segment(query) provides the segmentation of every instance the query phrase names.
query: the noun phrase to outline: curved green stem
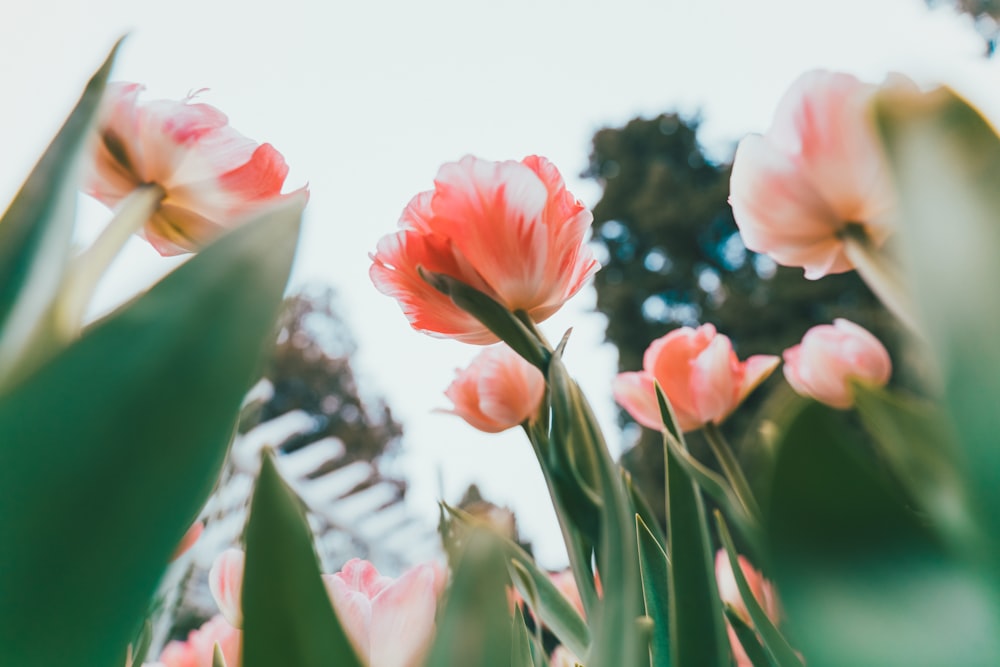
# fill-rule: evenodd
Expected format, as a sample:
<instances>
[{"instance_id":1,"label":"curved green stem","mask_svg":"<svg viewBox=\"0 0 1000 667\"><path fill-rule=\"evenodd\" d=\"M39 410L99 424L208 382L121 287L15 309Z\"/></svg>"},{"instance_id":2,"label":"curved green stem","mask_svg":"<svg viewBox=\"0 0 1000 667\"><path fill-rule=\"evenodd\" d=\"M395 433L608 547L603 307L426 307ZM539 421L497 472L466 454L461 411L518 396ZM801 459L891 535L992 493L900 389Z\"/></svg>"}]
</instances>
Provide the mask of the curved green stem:
<instances>
[{"instance_id":1,"label":"curved green stem","mask_svg":"<svg viewBox=\"0 0 1000 667\"><path fill-rule=\"evenodd\" d=\"M99 281L131 236L142 228L156 211L165 196L163 188L154 184L147 184L137 188L124 199L110 222L90 247L73 260L67 271L52 311L52 325L55 335L64 340L69 340L79 333L83 323L83 319Z\"/></svg>"},{"instance_id":2,"label":"curved green stem","mask_svg":"<svg viewBox=\"0 0 1000 667\"><path fill-rule=\"evenodd\" d=\"M704 435L721 467L736 496L746 511L754 520L760 522L761 512L749 484L735 455L728 443L716 424L709 422L703 428Z\"/></svg>"},{"instance_id":3,"label":"curved green stem","mask_svg":"<svg viewBox=\"0 0 1000 667\"><path fill-rule=\"evenodd\" d=\"M920 333L920 327L916 316L915 307L901 272L885 253L876 248L871 239L860 225L849 225L841 235L844 243L844 252L860 276L872 291L893 314L909 328L915 332Z\"/></svg>"}]
</instances>

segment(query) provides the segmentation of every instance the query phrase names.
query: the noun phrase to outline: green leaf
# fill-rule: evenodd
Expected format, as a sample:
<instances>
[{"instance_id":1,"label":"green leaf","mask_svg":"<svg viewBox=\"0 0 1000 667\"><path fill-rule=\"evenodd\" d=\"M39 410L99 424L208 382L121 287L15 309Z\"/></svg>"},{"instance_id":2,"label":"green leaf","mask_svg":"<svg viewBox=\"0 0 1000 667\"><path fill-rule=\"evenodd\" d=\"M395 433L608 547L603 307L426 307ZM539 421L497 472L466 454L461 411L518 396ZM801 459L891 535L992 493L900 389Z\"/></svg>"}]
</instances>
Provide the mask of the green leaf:
<instances>
[{"instance_id":1,"label":"green leaf","mask_svg":"<svg viewBox=\"0 0 1000 667\"><path fill-rule=\"evenodd\" d=\"M213 662L212 667L227 667L223 653L220 645L216 643L213 650Z\"/></svg>"},{"instance_id":2,"label":"green leaf","mask_svg":"<svg viewBox=\"0 0 1000 667\"><path fill-rule=\"evenodd\" d=\"M552 404L553 433L559 433L566 451L577 452L580 458L589 464L588 481L598 492L599 530L596 554L597 568L601 573L604 595L599 605L586 611L591 615L592 643L588 659L589 667L630 667L648 664L648 642L637 619L643 615L642 588L634 523L635 516L619 470L612 460L592 410L576 383L569 378L561 358L553 357L549 364L548 378Z\"/></svg>"},{"instance_id":3,"label":"green leaf","mask_svg":"<svg viewBox=\"0 0 1000 667\"><path fill-rule=\"evenodd\" d=\"M847 436L852 432L847 415L815 403L806 407L788 426L779 444L769 504L765 511L773 567L771 571L787 614L789 633L809 667L947 665L1000 665L1000 614L989 584L977 571L954 560L927 531L921 518L914 515L901 501L895 489L875 474L870 460L862 459L861 448Z\"/></svg>"},{"instance_id":4,"label":"green leaf","mask_svg":"<svg viewBox=\"0 0 1000 667\"><path fill-rule=\"evenodd\" d=\"M488 537L500 551L506 555L509 573L513 583L534 613L554 634L564 644L576 655L584 655L590 647L590 632L587 625L578 612L553 583L548 573L537 566L532 558L518 544L492 532ZM467 513L443 504L444 508L458 521L468 527L475 521Z\"/></svg>"},{"instance_id":5,"label":"green leaf","mask_svg":"<svg viewBox=\"0 0 1000 667\"><path fill-rule=\"evenodd\" d=\"M675 458L677 463L687 476L711 497L714 502L736 523L742 535L755 545L759 542L758 536L761 529L758 522L747 511L725 479L699 462L675 439L668 433L664 433L665 446Z\"/></svg>"},{"instance_id":6,"label":"green leaf","mask_svg":"<svg viewBox=\"0 0 1000 667\"><path fill-rule=\"evenodd\" d=\"M972 552L981 547L981 540L973 521L971 502L957 463L954 439L938 406L928 402L880 388L856 383L853 387L856 408L866 429L876 443L879 453L909 494L932 519L935 526L957 548Z\"/></svg>"},{"instance_id":7,"label":"green leaf","mask_svg":"<svg viewBox=\"0 0 1000 667\"><path fill-rule=\"evenodd\" d=\"M784 637L771 620L754 595L740 565L733 541L722 515L717 511L715 515L720 538L728 557L735 581L741 597L755 628L759 632L766 652L778 667L802 667L802 662Z\"/></svg>"},{"instance_id":8,"label":"green leaf","mask_svg":"<svg viewBox=\"0 0 1000 667\"><path fill-rule=\"evenodd\" d=\"M652 667L671 667L669 617L669 568L667 555L650 529L641 516L636 515L636 527L639 549L639 557L646 613L653 622L651 642L652 660Z\"/></svg>"},{"instance_id":9,"label":"green leaf","mask_svg":"<svg viewBox=\"0 0 1000 667\"><path fill-rule=\"evenodd\" d=\"M635 512L641 519L654 538L660 550L666 552L667 548L667 539L652 509L646 499L635 485L629 472L622 468L622 478Z\"/></svg>"},{"instance_id":10,"label":"green leaf","mask_svg":"<svg viewBox=\"0 0 1000 667\"><path fill-rule=\"evenodd\" d=\"M336 615L321 576L320 568L301 501L279 476L271 454L263 456L260 474L253 497L246 532L246 561L242 594L243 620L243 667L269 667L285 664L301 667L336 665L343 667L362 667Z\"/></svg>"},{"instance_id":11,"label":"green leaf","mask_svg":"<svg viewBox=\"0 0 1000 667\"><path fill-rule=\"evenodd\" d=\"M726 616L750 662L753 667L771 667L772 663L767 657L755 632L740 616L733 607L727 604L724 609Z\"/></svg>"},{"instance_id":12,"label":"green leaf","mask_svg":"<svg viewBox=\"0 0 1000 667\"><path fill-rule=\"evenodd\" d=\"M714 574L713 561L704 506L699 491L669 446L666 453L669 565L669 596L670 642L673 665L729 666L729 650L725 630L723 613Z\"/></svg>"},{"instance_id":13,"label":"green leaf","mask_svg":"<svg viewBox=\"0 0 1000 667\"><path fill-rule=\"evenodd\" d=\"M514 613L512 625L512 634L511 667L533 667L534 661L532 657L531 640L525 624L525 620L520 608L516 608Z\"/></svg>"},{"instance_id":14,"label":"green leaf","mask_svg":"<svg viewBox=\"0 0 1000 667\"><path fill-rule=\"evenodd\" d=\"M1000 225L996 224L1000 209L1000 139L987 119L951 90L939 89L926 94L883 94L877 105L877 117L897 188L902 223L899 230L913 292L923 315L922 322L935 351L944 385L944 399L961 444L960 461L974 498L983 505L980 518L997 546L1000 542L1000 452L996 437L1000 430L1000 345L1000 304L994 291L1000 282Z\"/></svg>"},{"instance_id":15,"label":"green leaf","mask_svg":"<svg viewBox=\"0 0 1000 667\"><path fill-rule=\"evenodd\" d=\"M262 351L268 346L295 249L303 197L296 197L226 236L177 269L141 297L94 326L21 383L0 396L0 644L0 663L24 667L79 664L117 667L171 555L212 490L221 468L244 393L254 380ZM52 641L52 628L59 628L59 641Z\"/></svg>"},{"instance_id":16,"label":"green leaf","mask_svg":"<svg viewBox=\"0 0 1000 667\"><path fill-rule=\"evenodd\" d=\"M470 535L456 569L446 603L440 615L435 640L425 667L451 667L459 665L474 667L510 667L512 663L511 617L507 610L506 586L509 581L502 552L494 548L488 536L474 530Z\"/></svg>"},{"instance_id":17,"label":"green leaf","mask_svg":"<svg viewBox=\"0 0 1000 667\"><path fill-rule=\"evenodd\" d=\"M0 387L4 384L3 378L37 335L37 331L60 284L70 251L76 210L80 156L87 146L95 116L120 40L87 85L78 103L21 188L0 221Z\"/></svg>"}]
</instances>

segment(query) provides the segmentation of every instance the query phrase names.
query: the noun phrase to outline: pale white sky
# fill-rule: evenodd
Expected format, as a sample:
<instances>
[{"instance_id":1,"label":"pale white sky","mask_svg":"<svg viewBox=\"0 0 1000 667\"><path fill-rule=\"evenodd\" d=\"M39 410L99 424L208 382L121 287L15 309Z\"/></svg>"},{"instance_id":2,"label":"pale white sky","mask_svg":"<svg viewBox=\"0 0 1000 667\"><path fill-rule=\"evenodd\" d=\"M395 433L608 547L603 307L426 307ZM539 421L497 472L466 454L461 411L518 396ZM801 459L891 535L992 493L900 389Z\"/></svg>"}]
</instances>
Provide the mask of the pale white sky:
<instances>
[{"instance_id":1,"label":"pale white sky","mask_svg":"<svg viewBox=\"0 0 1000 667\"><path fill-rule=\"evenodd\" d=\"M152 96L178 98L198 88L212 89L202 99L221 108L244 135L276 145L292 167L289 188L309 181L312 196L293 282L325 282L337 287L360 349L357 365L364 390L384 394L407 431L397 465L411 480L410 506L434 523L439 473L451 501L473 480L492 498L516 509L523 534L535 542L540 562L553 567L564 561L560 539L531 450L518 431L492 437L479 433L456 418L431 412L448 404L441 392L478 349L413 333L393 301L377 293L367 279L368 255L381 235L390 232L410 196L429 187L439 165L470 152L493 160L545 154L561 169L573 192L593 205L600 190L576 176L586 165L591 134L601 127L673 109L704 115L703 140L722 158L743 133L765 130L781 92L804 70L817 67L846 70L873 81L896 69L924 82L950 81L999 117L1000 68L980 57L982 46L968 19L926 10L922 0L624 0L601 2L447 0L379 2L218 0L38 0L0 5L0 87L5 93L0 125L0 200L8 201L116 36L130 32L113 77L147 83ZM618 446L609 382L615 370L615 350L600 345L604 329L589 289L543 327L555 339L570 325L576 328L567 359ZM129 246L99 296L109 305L173 266L137 241ZM91 230L107 215L98 205L85 207Z\"/></svg>"}]
</instances>

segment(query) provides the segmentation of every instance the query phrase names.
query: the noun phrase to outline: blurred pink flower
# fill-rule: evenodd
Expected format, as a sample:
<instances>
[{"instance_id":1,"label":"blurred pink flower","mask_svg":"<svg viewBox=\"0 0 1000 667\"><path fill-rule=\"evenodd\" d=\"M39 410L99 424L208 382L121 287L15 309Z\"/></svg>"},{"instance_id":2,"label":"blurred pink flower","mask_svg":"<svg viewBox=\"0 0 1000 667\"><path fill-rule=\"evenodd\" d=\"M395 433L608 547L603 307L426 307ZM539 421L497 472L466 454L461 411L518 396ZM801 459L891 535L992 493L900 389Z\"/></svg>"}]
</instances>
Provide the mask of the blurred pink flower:
<instances>
[{"instance_id":1,"label":"blurred pink flower","mask_svg":"<svg viewBox=\"0 0 1000 667\"><path fill-rule=\"evenodd\" d=\"M616 400L637 422L660 431L663 427L653 382L657 380L673 408L680 428L684 431L694 430L709 422L720 423L776 368L780 358L772 355L755 355L742 362L738 360L728 337L718 333L712 324L704 324L696 329L685 327L679 328L652 342L645 352L642 371L621 373L615 379L613 388Z\"/></svg>"},{"instance_id":2,"label":"blurred pink flower","mask_svg":"<svg viewBox=\"0 0 1000 667\"><path fill-rule=\"evenodd\" d=\"M862 82L848 74L814 70L801 76L783 96L769 130L763 135L750 135L740 142L732 167L730 203L746 247L766 254L782 265L804 267L806 278L817 279L828 274L844 272L853 268L843 249L842 233L849 224L860 225L876 246L882 244L892 231L895 202L889 171L876 133L871 102L879 87ZM914 86L908 79L897 75L887 83L894 86Z\"/></svg>"},{"instance_id":3,"label":"blurred pink flower","mask_svg":"<svg viewBox=\"0 0 1000 667\"><path fill-rule=\"evenodd\" d=\"M84 190L108 206L113 208L140 186L155 184L165 193L158 209L140 232L160 254L165 256L197 251L234 224L257 205L279 198L288 169L282 156L269 144L260 145L229 127L227 116L211 105L193 102L193 96L181 101L155 100L140 103L138 98L144 87L139 84L117 82L107 87L99 120L95 144Z\"/></svg>"},{"instance_id":4,"label":"blurred pink flower","mask_svg":"<svg viewBox=\"0 0 1000 667\"><path fill-rule=\"evenodd\" d=\"M734 608L740 618L746 622L750 627L754 625L739 590L727 553L723 550L719 550L716 555L715 568L720 597L724 603ZM738 559L740 567L754 597L764 610L768 618L777 625L780 619L781 612L773 585L754 568L747 559L740 555ZM727 623L729 638L737 667L753 667L733 628Z\"/></svg>"},{"instance_id":5,"label":"blurred pink flower","mask_svg":"<svg viewBox=\"0 0 1000 667\"><path fill-rule=\"evenodd\" d=\"M836 408L845 409L851 407L854 402L849 383L850 378L875 386L884 386L891 376L892 366L888 352L879 340L864 328L846 319L839 318L831 325L818 325L806 332L800 344L784 350L784 376L796 392Z\"/></svg>"},{"instance_id":6,"label":"blurred pink flower","mask_svg":"<svg viewBox=\"0 0 1000 667\"><path fill-rule=\"evenodd\" d=\"M220 646L227 667L239 667L241 659L241 632L228 623L220 614L205 623L199 628L190 632L186 641L170 641L161 652L158 662L165 667L213 667L214 647L217 642Z\"/></svg>"},{"instance_id":7,"label":"blurred pink flower","mask_svg":"<svg viewBox=\"0 0 1000 667\"><path fill-rule=\"evenodd\" d=\"M576 667L576 665L580 664L580 660L570 651L563 646L559 646L552 652L550 663L551 667Z\"/></svg>"},{"instance_id":8,"label":"blurred pink flower","mask_svg":"<svg viewBox=\"0 0 1000 667\"><path fill-rule=\"evenodd\" d=\"M416 667L421 664L434 634L437 603L446 581L444 570L434 564L420 565L409 570L397 579L381 576L370 562L352 558L338 573L323 577L339 619L358 654L368 667Z\"/></svg>"},{"instance_id":9,"label":"blurred pink flower","mask_svg":"<svg viewBox=\"0 0 1000 667\"><path fill-rule=\"evenodd\" d=\"M241 592L245 561L245 554L241 549L229 548L218 555L209 571L208 577L209 589L223 616L235 627L240 628L242 623Z\"/></svg>"},{"instance_id":10,"label":"blurred pink flower","mask_svg":"<svg viewBox=\"0 0 1000 667\"><path fill-rule=\"evenodd\" d=\"M589 211L567 191L559 171L545 158L530 156L521 161L490 162L468 155L460 161L443 165L436 176L434 190L417 194L404 210L396 233L382 237L372 257L370 276L378 291L397 299L412 327L423 332L475 344L490 344L498 338L421 278L417 268L447 275L482 291L512 311L523 310L538 323L555 313L600 267L583 240L593 218Z\"/></svg>"},{"instance_id":11,"label":"blurred pink flower","mask_svg":"<svg viewBox=\"0 0 1000 667\"><path fill-rule=\"evenodd\" d=\"M542 400L545 389L545 381L541 372L506 345L502 344L482 350L465 370L456 370L456 377L444 393L454 404L454 409L445 411L461 417L474 427L485 432L496 433L521 424L536 412Z\"/></svg>"}]
</instances>

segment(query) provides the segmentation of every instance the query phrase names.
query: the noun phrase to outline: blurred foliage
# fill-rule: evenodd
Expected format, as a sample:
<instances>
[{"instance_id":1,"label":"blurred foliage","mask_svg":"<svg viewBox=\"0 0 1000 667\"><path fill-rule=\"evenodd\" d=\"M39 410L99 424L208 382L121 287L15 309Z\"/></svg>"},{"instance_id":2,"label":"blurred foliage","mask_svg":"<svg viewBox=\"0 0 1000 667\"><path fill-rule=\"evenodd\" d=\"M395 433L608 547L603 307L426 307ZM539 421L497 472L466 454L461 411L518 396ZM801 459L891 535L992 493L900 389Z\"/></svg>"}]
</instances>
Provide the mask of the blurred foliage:
<instances>
[{"instance_id":1,"label":"blurred foliage","mask_svg":"<svg viewBox=\"0 0 1000 667\"><path fill-rule=\"evenodd\" d=\"M619 370L640 370L644 351L650 342L677 327L710 322L731 338L740 359L752 354L776 354L797 343L810 327L842 316L863 325L884 341L895 359L901 354L899 327L854 272L812 281L804 279L802 269L776 266L773 260L745 249L728 203L730 164L713 162L698 142L698 121L667 112L651 119L635 118L622 127L602 129L595 134L589 166L582 176L598 181L604 192L594 209L593 239L605 267L596 275L597 308L609 318L605 337L619 349ZM625 454L622 461L663 519L663 446L660 434L644 429L634 448ZM771 394L777 402L787 393L779 373L752 396L748 406L723 425L737 443L751 426L750 414ZM632 421L621 411L622 425ZM697 454L699 437L691 438Z\"/></svg>"},{"instance_id":2,"label":"blurred foliage","mask_svg":"<svg viewBox=\"0 0 1000 667\"><path fill-rule=\"evenodd\" d=\"M264 407L260 418L262 422L293 410L302 410L318 419L319 423L317 430L309 434L309 442L325 437L335 437L343 442L347 450L346 461L362 460L373 461L394 447L402 433L402 427L393 417L390 409L378 396L361 396L350 361L357 347L348 326L340 316L335 292L331 288L309 289L285 299L279 322L278 337L265 373L274 386L274 395Z\"/></svg>"}]
</instances>

